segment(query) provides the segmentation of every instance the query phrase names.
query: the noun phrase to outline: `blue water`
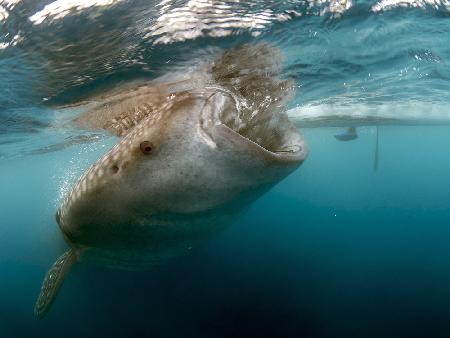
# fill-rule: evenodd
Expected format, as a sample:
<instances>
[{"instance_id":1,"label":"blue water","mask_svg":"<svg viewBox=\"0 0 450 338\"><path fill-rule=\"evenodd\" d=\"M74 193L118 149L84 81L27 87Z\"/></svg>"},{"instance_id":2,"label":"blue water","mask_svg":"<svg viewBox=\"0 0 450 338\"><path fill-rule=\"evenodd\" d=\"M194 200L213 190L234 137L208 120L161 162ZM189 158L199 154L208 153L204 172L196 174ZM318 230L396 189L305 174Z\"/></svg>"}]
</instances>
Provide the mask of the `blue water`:
<instances>
[{"instance_id":1,"label":"blue water","mask_svg":"<svg viewBox=\"0 0 450 338\"><path fill-rule=\"evenodd\" d=\"M255 2L251 5L227 3L240 22L250 15L267 18L261 27L233 27L224 30L223 36L214 36L215 29L206 29L197 34L154 33L159 19L187 2L160 4L150 1L134 1L75 10L60 18L49 16L40 25L29 19L51 1L23 1L15 4L0 2L8 16L0 15L2 47L0 54L0 208L0 337L8 337L393 337L450 337L450 126L450 27L448 3L404 2L391 6L373 1L349 2L338 12L335 3L309 5L305 2ZM135 79L150 79L186 65L212 48L223 48L266 40L284 51L283 71L296 79L299 89L288 111L308 141L310 154L302 166L255 203L240 220L189 254L145 272L126 272L83 263L73 267L48 316L40 322L33 317L33 307L45 272L66 247L53 215L67 190L83 171L116 142L115 138L99 132L76 130L66 124L78 112L54 108L61 104L75 102L90 92ZM333 137L349 125L358 125L358 139L342 143ZM378 168L374 170L376 127L379 135ZM199 15L200 22L211 14ZM324 115L327 119L312 123Z\"/></svg>"}]
</instances>

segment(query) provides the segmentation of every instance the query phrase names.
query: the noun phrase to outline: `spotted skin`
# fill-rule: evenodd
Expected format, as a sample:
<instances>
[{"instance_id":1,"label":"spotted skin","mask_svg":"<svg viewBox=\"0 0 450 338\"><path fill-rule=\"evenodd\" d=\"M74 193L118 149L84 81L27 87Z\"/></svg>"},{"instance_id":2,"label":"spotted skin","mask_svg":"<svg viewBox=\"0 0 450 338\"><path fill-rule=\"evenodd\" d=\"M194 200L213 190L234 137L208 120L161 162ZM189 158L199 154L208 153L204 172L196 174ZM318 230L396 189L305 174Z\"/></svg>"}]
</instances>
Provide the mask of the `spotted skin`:
<instances>
[{"instance_id":1,"label":"spotted skin","mask_svg":"<svg viewBox=\"0 0 450 338\"><path fill-rule=\"evenodd\" d=\"M128 136L126 142L122 142L113 147L112 149L86 171L82 175L70 192L66 197L57 212L60 226L64 228L64 221L66 214L66 210L70 209L74 203L83 198L88 193L94 189L107 183L107 178L105 175L116 164L118 160L135 151L135 139L139 139L143 134L146 128L156 124L162 119L166 118L170 112L174 102L168 101L163 104L158 111L145 117L140 125L136 126ZM126 133L124 127L121 133ZM133 128L127 126L127 130Z\"/></svg>"}]
</instances>

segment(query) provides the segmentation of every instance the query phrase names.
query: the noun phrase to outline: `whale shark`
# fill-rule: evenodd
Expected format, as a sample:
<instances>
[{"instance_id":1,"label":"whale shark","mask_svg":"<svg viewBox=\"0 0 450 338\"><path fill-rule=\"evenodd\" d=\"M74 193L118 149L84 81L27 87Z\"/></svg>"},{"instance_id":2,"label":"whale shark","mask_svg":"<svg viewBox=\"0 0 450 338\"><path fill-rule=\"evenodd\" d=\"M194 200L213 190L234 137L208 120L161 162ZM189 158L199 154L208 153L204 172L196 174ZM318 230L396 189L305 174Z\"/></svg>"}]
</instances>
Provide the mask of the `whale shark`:
<instances>
[{"instance_id":1,"label":"whale shark","mask_svg":"<svg viewBox=\"0 0 450 338\"><path fill-rule=\"evenodd\" d=\"M69 192L56 212L56 220L68 248L55 262L45 276L34 310L36 318L42 318L48 313L64 280L74 263L91 262L115 268L130 270L145 269L187 252L237 219L257 199L301 165L308 155L307 144L296 126L292 124L285 112L294 87L290 79L281 79L278 50L268 45L262 44L255 46L243 45L222 53L190 74L178 80L167 80L112 90L85 102L87 109L72 122L78 127L105 131L120 137L118 143L85 171Z\"/></svg>"}]
</instances>

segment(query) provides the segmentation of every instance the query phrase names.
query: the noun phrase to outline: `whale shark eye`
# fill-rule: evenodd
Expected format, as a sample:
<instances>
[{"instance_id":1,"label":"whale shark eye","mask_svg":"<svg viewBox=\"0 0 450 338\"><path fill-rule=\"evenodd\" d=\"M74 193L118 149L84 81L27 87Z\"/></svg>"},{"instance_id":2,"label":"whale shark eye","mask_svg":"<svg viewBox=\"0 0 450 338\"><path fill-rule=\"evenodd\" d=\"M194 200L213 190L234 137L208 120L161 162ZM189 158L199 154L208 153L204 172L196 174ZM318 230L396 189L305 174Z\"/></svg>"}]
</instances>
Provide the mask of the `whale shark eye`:
<instances>
[{"instance_id":1,"label":"whale shark eye","mask_svg":"<svg viewBox=\"0 0 450 338\"><path fill-rule=\"evenodd\" d=\"M117 165L113 165L110 169L113 174L117 173L119 171L119 167Z\"/></svg>"},{"instance_id":2,"label":"whale shark eye","mask_svg":"<svg viewBox=\"0 0 450 338\"><path fill-rule=\"evenodd\" d=\"M150 154L152 152L153 148L153 144L151 142L147 141L144 141L140 143L140 150L145 154Z\"/></svg>"}]
</instances>

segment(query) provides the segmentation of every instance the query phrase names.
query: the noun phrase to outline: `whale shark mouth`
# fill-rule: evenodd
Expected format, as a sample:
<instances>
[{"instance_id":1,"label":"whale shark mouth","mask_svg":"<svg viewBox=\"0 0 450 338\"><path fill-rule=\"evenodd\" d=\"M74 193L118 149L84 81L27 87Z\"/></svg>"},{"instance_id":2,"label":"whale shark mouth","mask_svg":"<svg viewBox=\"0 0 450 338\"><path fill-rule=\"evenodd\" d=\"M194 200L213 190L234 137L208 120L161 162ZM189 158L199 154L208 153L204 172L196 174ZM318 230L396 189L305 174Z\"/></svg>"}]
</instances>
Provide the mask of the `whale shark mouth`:
<instances>
[{"instance_id":1,"label":"whale shark mouth","mask_svg":"<svg viewBox=\"0 0 450 338\"><path fill-rule=\"evenodd\" d=\"M235 106L231 109L224 109L220 111L219 118L223 124L243 137L274 154L304 158L307 154L306 144L298 130L289 120L284 111L288 102L295 96L296 82L291 78L281 78L282 68L281 62L283 58L279 50L265 43L261 43L253 46L243 45L225 52L214 61L209 74L213 80L210 88L223 93L232 98Z\"/></svg>"},{"instance_id":2,"label":"whale shark mouth","mask_svg":"<svg viewBox=\"0 0 450 338\"><path fill-rule=\"evenodd\" d=\"M286 115L277 114L268 119L260 119L258 118L249 120L247 123L233 124L223 123L228 127L243 137L255 143L271 153L280 153L293 154L303 151L304 143L295 127L292 126Z\"/></svg>"},{"instance_id":3,"label":"whale shark mouth","mask_svg":"<svg viewBox=\"0 0 450 338\"><path fill-rule=\"evenodd\" d=\"M272 104L249 105L246 101L236 97L236 95L231 95L236 107L221 110L219 117L220 122L237 134L272 154L305 158L307 154L307 149L305 141L299 131L288 118L287 114L274 108Z\"/></svg>"}]
</instances>

